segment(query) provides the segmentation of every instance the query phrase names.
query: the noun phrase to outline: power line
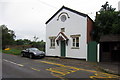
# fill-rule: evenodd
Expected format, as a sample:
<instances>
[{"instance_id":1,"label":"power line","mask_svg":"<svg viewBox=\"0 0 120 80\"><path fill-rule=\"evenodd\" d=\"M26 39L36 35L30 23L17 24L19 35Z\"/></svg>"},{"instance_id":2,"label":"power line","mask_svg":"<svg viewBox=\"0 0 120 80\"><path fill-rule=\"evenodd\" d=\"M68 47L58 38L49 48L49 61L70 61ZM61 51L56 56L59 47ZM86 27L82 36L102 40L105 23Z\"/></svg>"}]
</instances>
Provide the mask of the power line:
<instances>
[{"instance_id":1,"label":"power line","mask_svg":"<svg viewBox=\"0 0 120 80\"><path fill-rule=\"evenodd\" d=\"M45 5L53 8L58 9L58 8L52 5L47 3L40 0L36 0L39 2Z\"/></svg>"}]
</instances>

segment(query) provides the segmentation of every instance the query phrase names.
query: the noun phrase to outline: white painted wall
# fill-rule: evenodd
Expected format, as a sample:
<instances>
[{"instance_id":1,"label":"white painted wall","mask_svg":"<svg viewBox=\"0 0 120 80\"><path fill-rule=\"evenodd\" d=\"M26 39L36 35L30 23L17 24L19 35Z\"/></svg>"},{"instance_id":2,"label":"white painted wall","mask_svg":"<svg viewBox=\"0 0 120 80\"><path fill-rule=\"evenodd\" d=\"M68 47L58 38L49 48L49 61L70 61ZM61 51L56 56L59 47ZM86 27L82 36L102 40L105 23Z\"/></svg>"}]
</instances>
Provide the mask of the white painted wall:
<instances>
[{"instance_id":1,"label":"white painted wall","mask_svg":"<svg viewBox=\"0 0 120 80\"><path fill-rule=\"evenodd\" d=\"M118 3L118 11L120 11L120 0Z\"/></svg>"},{"instance_id":2,"label":"white painted wall","mask_svg":"<svg viewBox=\"0 0 120 80\"><path fill-rule=\"evenodd\" d=\"M86 59L87 53L87 17L84 17L77 14L64 9L58 13L46 26L46 55L51 56L60 56L60 44L59 47L56 43L55 45L55 49L50 49L50 41L49 37L52 36L57 36L58 34L61 30L61 28L65 28L65 32L64 32L67 37L69 38L68 45L67 47L66 45L66 57L77 58ZM81 34L79 42L80 44L80 48L78 49L71 49L72 47L72 37L71 39L70 35L75 35L77 34ZM65 12L69 14L68 15L71 17L69 18L64 22L60 21L62 20L57 21L57 19L58 17L61 12Z\"/></svg>"}]
</instances>

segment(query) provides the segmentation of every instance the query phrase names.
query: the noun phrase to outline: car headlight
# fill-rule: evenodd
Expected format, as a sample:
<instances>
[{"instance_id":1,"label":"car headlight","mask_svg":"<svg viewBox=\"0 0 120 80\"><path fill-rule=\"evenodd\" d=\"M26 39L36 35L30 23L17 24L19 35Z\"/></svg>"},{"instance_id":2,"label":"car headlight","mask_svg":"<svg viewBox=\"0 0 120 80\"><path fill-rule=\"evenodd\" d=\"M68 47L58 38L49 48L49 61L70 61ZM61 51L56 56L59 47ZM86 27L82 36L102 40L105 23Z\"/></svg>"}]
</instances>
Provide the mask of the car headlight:
<instances>
[{"instance_id":1,"label":"car headlight","mask_svg":"<svg viewBox=\"0 0 120 80\"><path fill-rule=\"evenodd\" d=\"M38 54L34 52L32 52L35 54Z\"/></svg>"}]
</instances>

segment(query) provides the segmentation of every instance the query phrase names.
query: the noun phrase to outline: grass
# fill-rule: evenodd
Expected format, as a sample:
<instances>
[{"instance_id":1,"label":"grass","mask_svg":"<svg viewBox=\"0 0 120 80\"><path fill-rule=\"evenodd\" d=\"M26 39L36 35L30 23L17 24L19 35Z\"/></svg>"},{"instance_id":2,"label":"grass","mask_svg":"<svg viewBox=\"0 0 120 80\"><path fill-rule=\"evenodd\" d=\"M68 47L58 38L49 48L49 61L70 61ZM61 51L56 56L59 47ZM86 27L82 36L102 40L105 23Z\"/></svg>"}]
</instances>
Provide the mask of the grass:
<instances>
[{"instance_id":1,"label":"grass","mask_svg":"<svg viewBox=\"0 0 120 80\"><path fill-rule=\"evenodd\" d=\"M21 54L21 50L17 49L11 49L9 50L2 50L3 53L11 54L16 55L20 55Z\"/></svg>"}]
</instances>

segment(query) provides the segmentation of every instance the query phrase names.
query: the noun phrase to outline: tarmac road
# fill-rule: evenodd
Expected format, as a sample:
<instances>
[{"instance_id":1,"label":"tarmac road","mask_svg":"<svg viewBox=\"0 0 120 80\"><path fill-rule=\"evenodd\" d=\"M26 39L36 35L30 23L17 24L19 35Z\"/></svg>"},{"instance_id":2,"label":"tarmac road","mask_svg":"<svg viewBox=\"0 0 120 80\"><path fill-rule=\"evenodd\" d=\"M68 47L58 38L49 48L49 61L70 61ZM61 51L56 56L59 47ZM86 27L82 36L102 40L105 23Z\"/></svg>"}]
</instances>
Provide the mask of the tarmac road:
<instances>
[{"instance_id":1,"label":"tarmac road","mask_svg":"<svg viewBox=\"0 0 120 80\"><path fill-rule=\"evenodd\" d=\"M71 66L65 65L58 63L54 63L44 59L31 59L23 57L7 54L4 54L3 52L2 59L2 74L3 80L7 79L14 80L14 79L19 80L17 79L26 80L28 78L29 80L31 79L35 80L37 79L39 80L44 79L49 80L47 79L52 80L56 79L59 80L85 80L83 79L87 80L91 79L92 80L96 80L96 78L103 78L103 79L104 80L104 78L114 78L118 78L118 76L105 73L99 72L92 70L85 69ZM67 78L69 79L66 79Z\"/></svg>"}]
</instances>

